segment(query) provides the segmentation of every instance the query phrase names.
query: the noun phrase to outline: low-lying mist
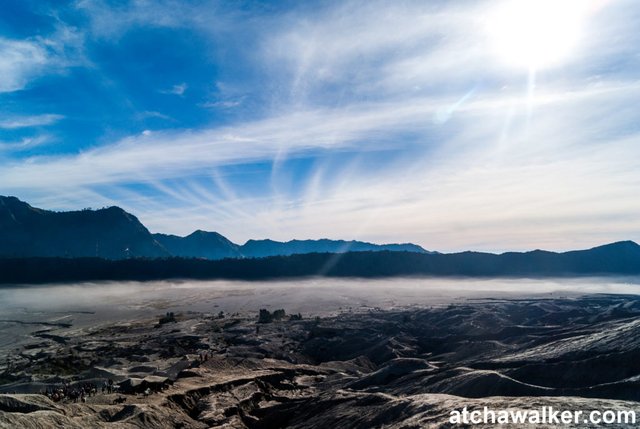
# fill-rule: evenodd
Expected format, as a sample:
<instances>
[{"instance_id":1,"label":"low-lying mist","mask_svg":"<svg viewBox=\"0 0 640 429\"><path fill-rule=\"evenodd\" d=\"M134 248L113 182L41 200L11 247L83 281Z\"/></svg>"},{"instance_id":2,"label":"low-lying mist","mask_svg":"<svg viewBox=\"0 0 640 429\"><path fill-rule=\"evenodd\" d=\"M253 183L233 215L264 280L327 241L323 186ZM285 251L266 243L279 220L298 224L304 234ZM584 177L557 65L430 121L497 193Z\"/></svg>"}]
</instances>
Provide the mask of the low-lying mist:
<instances>
[{"instance_id":1,"label":"low-lying mist","mask_svg":"<svg viewBox=\"0 0 640 429\"><path fill-rule=\"evenodd\" d=\"M289 312L324 314L341 310L379 307L385 309L412 306L440 305L468 299L562 296L597 293L634 294L640 292L640 278L634 277L615 278L507 279L467 279L405 278L364 280L352 279L312 279L264 282L218 281L189 281L121 282L58 284L39 286L20 286L0 288L0 312L6 315L21 313L94 312L96 317L104 318L111 314L129 313L133 316L146 313L153 314L166 310L244 312L273 307L282 308Z\"/></svg>"}]
</instances>

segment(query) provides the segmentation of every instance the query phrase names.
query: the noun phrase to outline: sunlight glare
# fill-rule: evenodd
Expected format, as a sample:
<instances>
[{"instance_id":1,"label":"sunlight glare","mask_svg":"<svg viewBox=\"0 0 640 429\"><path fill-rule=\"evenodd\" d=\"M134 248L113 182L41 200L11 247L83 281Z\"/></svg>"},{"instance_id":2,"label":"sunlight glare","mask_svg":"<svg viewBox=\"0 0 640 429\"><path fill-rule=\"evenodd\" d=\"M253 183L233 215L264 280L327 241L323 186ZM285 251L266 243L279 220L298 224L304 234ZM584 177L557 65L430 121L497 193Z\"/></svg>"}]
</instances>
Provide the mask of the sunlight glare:
<instances>
[{"instance_id":1,"label":"sunlight glare","mask_svg":"<svg viewBox=\"0 0 640 429\"><path fill-rule=\"evenodd\" d=\"M574 50L580 38L586 9L587 0L520 0L516 1L512 0L504 3L488 16L487 28L493 50L502 61L511 66L527 68L533 70L555 66L567 60Z\"/></svg>"}]
</instances>

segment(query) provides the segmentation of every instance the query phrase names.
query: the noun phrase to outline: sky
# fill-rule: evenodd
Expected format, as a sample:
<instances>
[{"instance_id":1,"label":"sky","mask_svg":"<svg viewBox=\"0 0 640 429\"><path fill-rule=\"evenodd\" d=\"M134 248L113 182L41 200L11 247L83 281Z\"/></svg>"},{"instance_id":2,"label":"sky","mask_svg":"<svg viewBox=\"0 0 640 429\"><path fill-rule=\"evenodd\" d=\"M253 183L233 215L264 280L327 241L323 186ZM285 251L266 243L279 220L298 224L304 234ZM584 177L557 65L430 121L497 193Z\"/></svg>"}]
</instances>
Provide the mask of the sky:
<instances>
[{"instance_id":1,"label":"sky","mask_svg":"<svg viewBox=\"0 0 640 429\"><path fill-rule=\"evenodd\" d=\"M348 1L73 0L3 0L0 10L0 195L14 195L39 208L67 210L116 205L136 215L151 231L185 235L197 229L217 231L239 244L249 239L356 239L379 243L414 242L428 249L448 252L469 249L496 252L533 249L567 250L640 237L640 4L635 0Z\"/></svg>"}]
</instances>

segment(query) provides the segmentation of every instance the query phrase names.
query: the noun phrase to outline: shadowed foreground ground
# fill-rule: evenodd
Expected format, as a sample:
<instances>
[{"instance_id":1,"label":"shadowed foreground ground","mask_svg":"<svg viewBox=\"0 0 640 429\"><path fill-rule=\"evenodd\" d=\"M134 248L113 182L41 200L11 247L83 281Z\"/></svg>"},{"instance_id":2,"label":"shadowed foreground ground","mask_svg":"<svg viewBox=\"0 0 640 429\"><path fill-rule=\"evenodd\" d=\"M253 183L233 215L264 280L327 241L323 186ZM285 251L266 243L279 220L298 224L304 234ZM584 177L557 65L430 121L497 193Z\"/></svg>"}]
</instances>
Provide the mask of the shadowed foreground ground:
<instances>
[{"instance_id":1,"label":"shadowed foreground ground","mask_svg":"<svg viewBox=\"0 0 640 429\"><path fill-rule=\"evenodd\" d=\"M640 297L621 295L591 295L573 298L472 300L464 303L407 310L384 311L379 309L358 312L347 309L335 316L296 320L285 319L258 325L257 314L222 315L197 312L176 313L176 322L158 324L158 318L111 322L76 330L67 326L45 326L1 361L0 391L14 393L0 394L0 427L15 428L85 428L89 427L190 428L222 427L233 428L396 428L447 427L452 409L489 407L532 409L546 404L562 409L623 409L640 411L640 316ZM98 391L83 400L52 400L36 392L84 385L95 385ZM120 389L115 393L102 392L103 383L110 378Z\"/></svg>"}]
</instances>

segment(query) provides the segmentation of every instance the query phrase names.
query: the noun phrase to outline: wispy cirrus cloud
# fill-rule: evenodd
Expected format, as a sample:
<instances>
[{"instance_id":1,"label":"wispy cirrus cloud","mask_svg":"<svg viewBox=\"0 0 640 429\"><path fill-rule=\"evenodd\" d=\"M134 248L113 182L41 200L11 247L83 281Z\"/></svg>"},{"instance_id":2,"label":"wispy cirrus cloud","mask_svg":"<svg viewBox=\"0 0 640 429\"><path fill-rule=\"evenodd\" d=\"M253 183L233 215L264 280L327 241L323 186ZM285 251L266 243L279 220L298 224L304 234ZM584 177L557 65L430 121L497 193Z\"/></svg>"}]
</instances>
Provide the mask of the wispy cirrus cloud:
<instances>
[{"instance_id":1,"label":"wispy cirrus cloud","mask_svg":"<svg viewBox=\"0 0 640 429\"><path fill-rule=\"evenodd\" d=\"M137 28L164 28L171 29L188 27L201 29L208 32L217 32L230 30L234 24L235 18L245 14L225 6L223 2L211 1L197 2L173 0L134 0L116 3L106 0L79 0L75 5L76 9L84 13L89 20L88 32L95 38L116 40L126 34L129 30Z\"/></svg>"},{"instance_id":2,"label":"wispy cirrus cloud","mask_svg":"<svg viewBox=\"0 0 640 429\"><path fill-rule=\"evenodd\" d=\"M432 117L446 100L438 103L421 99L406 104L362 105L357 108L310 112L198 133L148 135L72 157L32 160L30 167L42 171L42 179L20 173L21 165L11 166L0 174L0 180L11 188L71 188L88 189L106 187L154 229L178 232L171 225L178 213L187 229L195 225L220 229L238 241L265 235L265 224L273 238L288 239L298 236L345 236L382 241L398 240L442 243L440 250L457 250L467 246L489 249L517 248L519 242L535 243L543 247L568 247L566 240L556 238L558 227L568 228L569 219L582 219L573 227L582 234L584 245L597 242L598 230L592 227L599 217L627 214L626 228L636 226L631 214L639 207L630 198L640 181L634 176L634 162L624 154L634 150L635 137L622 134L603 143L597 130L626 128L634 119L633 109L621 110L620 92L624 92L630 101L640 93L616 85L562 94L539 94L536 103L536 131L525 128L523 117L527 114L526 100L515 96L478 99L460 107L448 135L431 144L427 139L435 126ZM418 150L409 162L404 159L370 172L366 165L352 165L337 170L329 164L317 166L307 174L301 193L289 188L274 189L273 194L253 194L218 175L202 185L198 180L185 180L180 187L170 181L216 167L272 158L281 146L296 157L310 151L350 151L389 150L397 146L388 141L407 127L424 133L418 144L432 147L428 154ZM180 208L157 210L163 204L138 203L145 194L122 190L127 183L145 183ZM506 144L497 138L502 126L504 113L515 105L515 119ZM611 205L610 189L616 189L627 203ZM614 123L603 115L604 111L618 110ZM327 231L324 219L333 219L331 231ZM576 110L586 103L595 108Z\"/></svg>"},{"instance_id":3,"label":"wispy cirrus cloud","mask_svg":"<svg viewBox=\"0 0 640 429\"><path fill-rule=\"evenodd\" d=\"M17 116L1 119L0 120L0 128L5 129L16 129L33 127L51 125L63 119L64 115L52 114L40 114L42 115L24 116Z\"/></svg>"},{"instance_id":4,"label":"wispy cirrus cloud","mask_svg":"<svg viewBox=\"0 0 640 429\"><path fill-rule=\"evenodd\" d=\"M346 1L284 6L260 4L237 8L217 2L129 1L82 0L74 4L89 24L79 31L101 56L125 42L138 47L122 57L124 64L103 63L105 79L119 89L111 104L141 106L131 118L144 123L128 131L106 135L86 149L3 160L0 179L4 192L12 192L43 206L61 209L118 203L138 216L155 231L187 233L196 228L216 229L237 241L259 237L282 239L313 237L354 238L377 241L413 241L435 250L552 248L565 249L621 239L639 239L637 191L640 179L634 160L640 155L636 108L640 89L634 73L638 67L640 9L629 1L599 3L588 21L589 30L565 66L536 73L534 81L528 71L507 68L494 57L486 34L487 17L499 1L425 2ZM179 73L150 86L149 94L139 94L146 81L169 70L162 60L168 52L148 52L161 34L164 47L178 34L202 37L206 49L184 52L182 44L170 69ZM215 64L196 85L190 79L196 74L185 65L192 58ZM5 130L22 130L18 117L5 119ZM120 118L107 124L111 130L127 119ZM197 117L198 121L184 125L184 116ZM128 81L116 73L126 69ZM162 108L180 106L170 114ZM159 91L180 97L157 95Z\"/></svg>"},{"instance_id":5,"label":"wispy cirrus cloud","mask_svg":"<svg viewBox=\"0 0 640 429\"><path fill-rule=\"evenodd\" d=\"M8 141L0 141L0 152L5 151L18 151L32 149L35 147L48 143L52 140L51 136L47 135L38 135L31 137L24 137L18 140Z\"/></svg>"},{"instance_id":6,"label":"wispy cirrus cloud","mask_svg":"<svg viewBox=\"0 0 640 429\"><path fill-rule=\"evenodd\" d=\"M169 89L161 90L159 92L164 94L168 94L180 96L184 95L185 91L188 89L188 85L184 82L179 84L174 85L170 88Z\"/></svg>"},{"instance_id":7,"label":"wispy cirrus cloud","mask_svg":"<svg viewBox=\"0 0 640 429\"><path fill-rule=\"evenodd\" d=\"M0 94L23 90L33 80L43 76L59 72L70 66L86 63L82 53L83 47L83 35L73 28L57 22L54 31L46 36L35 36L24 39L15 39L4 37L0 34L0 78Z\"/></svg>"},{"instance_id":8,"label":"wispy cirrus cloud","mask_svg":"<svg viewBox=\"0 0 640 429\"><path fill-rule=\"evenodd\" d=\"M31 79L41 73L50 60L49 54L46 49L41 43L33 41L11 40L0 38L0 75L2 75L2 79L0 79L0 92L10 92L23 89Z\"/></svg>"}]
</instances>

